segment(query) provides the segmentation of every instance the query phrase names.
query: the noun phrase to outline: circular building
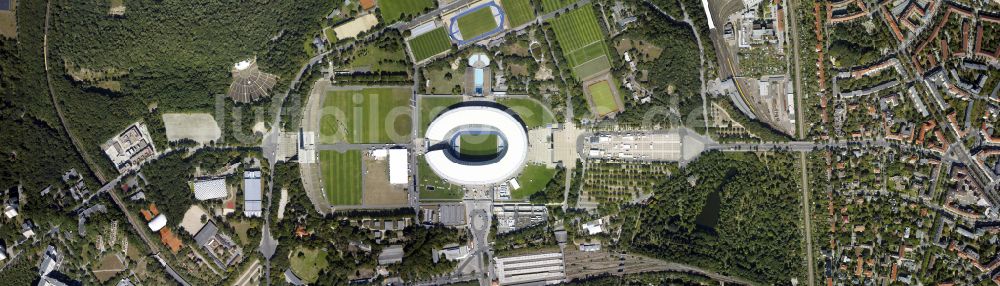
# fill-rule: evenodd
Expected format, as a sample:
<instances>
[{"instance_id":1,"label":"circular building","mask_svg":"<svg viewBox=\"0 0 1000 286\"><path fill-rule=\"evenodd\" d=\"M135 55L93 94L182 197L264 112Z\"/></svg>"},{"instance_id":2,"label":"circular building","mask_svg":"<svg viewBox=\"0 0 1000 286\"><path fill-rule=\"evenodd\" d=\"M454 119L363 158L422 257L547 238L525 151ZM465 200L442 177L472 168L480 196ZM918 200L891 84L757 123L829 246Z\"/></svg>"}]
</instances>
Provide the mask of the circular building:
<instances>
[{"instance_id":1,"label":"circular building","mask_svg":"<svg viewBox=\"0 0 1000 286\"><path fill-rule=\"evenodd\" d=\"M525 164L528 148L527 132L523 124L516 118L502 109L486 106L465 106L447 111L436 118L429 126L425 133L425 137L429 146L424 156L431 169L442 178L456 184L467 185L486 185L502 182L516 175Z\"/></svg>"}]
</instances>

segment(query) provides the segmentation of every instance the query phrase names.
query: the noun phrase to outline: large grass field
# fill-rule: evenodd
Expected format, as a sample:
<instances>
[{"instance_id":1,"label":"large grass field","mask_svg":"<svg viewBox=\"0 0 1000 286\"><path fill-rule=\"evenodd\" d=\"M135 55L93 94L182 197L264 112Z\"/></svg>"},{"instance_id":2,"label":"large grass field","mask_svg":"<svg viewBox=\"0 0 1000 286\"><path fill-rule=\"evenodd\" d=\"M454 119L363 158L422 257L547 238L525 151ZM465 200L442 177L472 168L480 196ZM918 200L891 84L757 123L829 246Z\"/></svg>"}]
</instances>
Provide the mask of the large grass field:
<instances>
[{"instance_id":1,"label":"large grass field","mask_svg":"<svg viewBox=\"0 0 1000 286\"><path fill-rule=\"evenodd\" d=\"M380 0L377 1L381 15L386 24L391 24L401 19L405 16L415 16L426 10L434 7L436 1L432 0Z\"/></svg>"},{"instance_id":2,"label":"large grass field","mask_svg":"<svg viewBox=\"0 0 1000 286\"><path fill-rule=\"evenodd\" d=\"M457 19L457 24L463 39L467 41L479 36L496 28L498 24L495 19L492 13L492 9L489 7L485 7L466 14Z\"/></svg>"},{"instance_id":3,"label":"large grass field","mask_svg":"<svg viewBox=\"0 0 1000 286\"><path fill-rule=\"evenodd\" d=\"M548 13L564 7L576 2L575 0L542 0L542 9L544 13Z\"/></svg>"},{"instance_id":4,"label":"large grass field","mask_svg":"<svg viewBox=\"0 0 1000 286\"><path fill-rule=\"evenodd\" d=\"M605 36L597 21L592 4L587 4L552 20L552 26L563 53L575 76L581 80L587 78L611 67L608 49L605 40Z\"/></svg>"},{"instance_id":5,"label":"large grass field","mask_svg":"<svg viewBox=\"0 0 1000 286\"><path fill-rule=\"evenodd\" d=\"M323 182L322 184L327 198L332 205L360 205L362 201L362 183L361 154L359 150L351 150L344 153L330 150L320 150L320 168Z\"/></svg>"},{"instance_id":6,"label":"large grass field","mask_svg":"<svg viewBox=\"0 0 1000 286\"><path fill-rule=\"evenodd\" d=\"M517 178L520 188L511 192L511 199L517 200L521 200L529 198L533 194L544 189L547 184L555 176L556 170L554 169L547 168L543 165L537 164L530 164L525 166L521 173Z\"/></svg>"},{"instance_id":7,"label":"large grass field","mask_svg":"<svg viewBox=\"0 0 1000 286\"><path fill-rule=\"evenodd\" d=\"M362 90L341 90L329 91L323 101L323 113L320 124L320 143L328 143L346 142L353 143L399 143L408 141L412 126L410 99L410 88L367 88Z\"/></svg>"},{"instance_id":8,"label":"large grass field","mask_svg":"<svg viewBox=\"0 0 1000 286\"><path fill-rule=\"evenodd\" d=\"M368 67L372 71L395 72L404 72L413 68L407 62L406 54L402 47L398 45L392 45L393 49L378 46L380 45L371 44L352 49L349 55L351 59L348 63L348 68L357 69Z\"/></svg>"},{"instance_id":9,"label":"large grass field","mask_svg":"<svg viewBox=\"0 0 1000 286\"><path fill-rule=\"evenodd\" d=\"M510 27L517 27L535 19L535 14L533 5L531 4L529 0L500 0L501 4L506 14Z\"/></svg>"},{"instance_id":10,"label":"large grass field","mask_svg":"<svg viewBox=\"0 0 1000 286\"><path fill-rule=\"evenodd\" d=\"M462 102L462 97L421 97L419 105L421 136L426 129L436 116L444 112L448 106L450 106Z\"/></svg>"},{"instance_id":11,"label":"large grass field","mask_svg":"<svg viewBox=\"0 0 1000 286\"><path fill-rule=\"evenodd\" d=\"M290 253L289 262L292 271L306 283L313 283L317 281L320 272L330 266L327 260L327 252L309 248L299 247Z\"/></svg>"},{"instance_id":12,"label":"large grass field","mask_svg":"<svg viewBox=\"0 0 1000 286\"><path fill-rule=\"evenodd\" d=\"M498 145L498 135L494 134L465 134L460 136L459 141L459 152L464 156L471 156L475 157L480 156L489 156L497 153Z\"/></svg>"},{"instance_id":13,"label":"large grass field","mask_svg":"<svg viewBox=\"0 0 1000 286\"><path fill-rule=\"evenodd\" d=\"M611 89L612 87L608 81L600 81L589 86L588 88L595 107L594 111L599 117L619 110L615 97L615 95Z\"/></svg>"},{"instance_id":14,"label":"large grass field","mask_svg":"<svg viewBox=\"0 0 1000 286\"><path fill-rule=\"evenodd\" d=\"M555 119L551 111L541 103L535 100L528 98L504 98L497 101L497 102L506 106L517 114L524 122L528 129L531 129L554 123Z\"/></svg>"},{"instance_id":15,"label":"large grass field","mask_svg":"<svg viewBox=\"0 0 1000 286\"><path fill-rule=\"evenodd\" d=\"M409 40L410 46L414 57L414 61L418 62L451 49L451 42L444 27L440 27L415 37Z\"/></svg>"},{"instance_id":16,"label":"large grass field","mask_svg":"<svg viewBox=\"0 0 1000 286\"><path fill-rule=\"evenodd\" d=\"M440 178L429 166L423 156L420 156L418 160L419 182L419 198L422 200L460 200L464 197L464 192L461 187L449 183ZM434 189L429 191L429 187Z\"/></svg>"}]
</instances>

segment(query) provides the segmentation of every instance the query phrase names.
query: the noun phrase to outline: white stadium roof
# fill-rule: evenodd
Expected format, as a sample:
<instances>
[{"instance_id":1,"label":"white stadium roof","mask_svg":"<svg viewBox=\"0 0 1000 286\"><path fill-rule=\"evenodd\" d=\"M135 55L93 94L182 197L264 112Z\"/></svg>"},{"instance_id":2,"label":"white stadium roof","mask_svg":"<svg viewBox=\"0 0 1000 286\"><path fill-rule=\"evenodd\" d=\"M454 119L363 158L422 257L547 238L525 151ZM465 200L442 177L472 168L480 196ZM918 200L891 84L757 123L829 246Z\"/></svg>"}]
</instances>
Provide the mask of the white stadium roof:
<instances>
[{"instance_id":1,"label":"white stadium roof","mask_svg":"<svg viewBox=\"0 0 1000 286\"><path fill-rule=\"evenodd\" d=\"M496 129L504 139L506 146L506 152L499 158L486 163L474 163L459 161L448 155L448 150L441 150L431 151L425 154L425 158L431 169L441 177L456 184L469 185L484 185L502 182L514 176L523 166L527 157L528 145L527 134L522 123L503 110L484 106L468 106L450 110L442 114L431 123L425 134L426 139L432 144L451 140L455 130L470 125L485 125Z\"/></svg>"},{"instance_id":2,"label":"white stadium roof","mask_svg":"<svg viewBox=\"0 0 1000 286\"><path fill-rule=\"evenodd\" d=\"M225 179L221 178L216 179L197 181L193 183L195 197L199 200L206 200L223 198L227 196L227 192L226 188Z\"/></svg>"}]
</instances>

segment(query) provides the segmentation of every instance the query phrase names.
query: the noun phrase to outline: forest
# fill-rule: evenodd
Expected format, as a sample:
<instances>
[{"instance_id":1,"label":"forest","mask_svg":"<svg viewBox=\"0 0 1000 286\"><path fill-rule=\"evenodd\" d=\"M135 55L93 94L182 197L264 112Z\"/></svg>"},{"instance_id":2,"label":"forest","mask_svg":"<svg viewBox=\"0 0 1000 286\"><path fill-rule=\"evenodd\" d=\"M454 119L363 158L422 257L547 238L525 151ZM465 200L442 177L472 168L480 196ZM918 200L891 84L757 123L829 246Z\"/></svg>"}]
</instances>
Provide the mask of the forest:
<instances>
[{"instance_id":1,"label":"forest","mask_svg":"<svg viewBox=\"0 0 1000 286\"><path fill-rule=\"evenodd\" d=\"M217 96L225 93L231 80L230 69L236 62L255 57L262 71L275 74L280 78L274 92L283 91L308 56L302 46L303 40L321 27L317 24L341 2L333 1L290 1L245 3L240 1L223 1L199 2L169 1L129 2L126 14L120 17L108 16L108 2L64 1L52 3L52 25L49 32L49 63L53 87L66 116L72 136L76 136L84 147L86 155L99 162L106 173L114 173L97 146L129 123L145 118L153 111L166 112L215 111ZM244 116L226 118L220 121L228 139L233 139L229 131L248 130L254 121L253 112L265 114L269 103L267 99L252 106L244 104L233 104L225 98L224 108L227 114L239 109ZM103 89L72 80L72 71L62 67L100 71L126 71L112 79L121 85L116 89ZM245 143L226 139L231 144ZM44 73L36 75L44 82ZM44 3L41 7L44 16ZM40 38L41 32L34 35Z\"/></svg>"},{"instance_id":2,"label":"forest","mask_svg":"<svg viewBox=\"0 0 1000 286\"><path fill-rule=\"evenodd\" d=\"M800 220L800 196L792 156L785 153L762 153L758 154L709 152L668 178L656 191L649 205L634 205L624 210L623 242L629 249L658 258L699 266L765 284L783 284L803 273L803 262L800 245L802 239L798 224Z\"/></svg>"}]
</instances>

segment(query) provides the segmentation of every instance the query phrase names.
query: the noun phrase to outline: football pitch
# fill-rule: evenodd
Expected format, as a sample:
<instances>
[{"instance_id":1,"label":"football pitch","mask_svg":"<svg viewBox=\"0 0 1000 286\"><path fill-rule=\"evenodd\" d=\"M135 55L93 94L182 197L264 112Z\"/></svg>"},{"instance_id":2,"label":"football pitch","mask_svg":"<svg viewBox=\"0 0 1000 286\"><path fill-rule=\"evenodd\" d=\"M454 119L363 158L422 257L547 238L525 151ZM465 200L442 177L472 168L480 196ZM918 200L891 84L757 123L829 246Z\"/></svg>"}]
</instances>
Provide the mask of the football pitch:
<instances>
[{"instance_id":1,"label":"football pitch","mask_svg":"<svg viewBox=\"0 0 1000 286\"><path fill-rule=\"evenodd\" d=\"M509 20L508 21L511 28L520 26L535 19L534 9L529 0L500 0L501 4Z\"/></svg>"},{"instance_id":2,"label":"football pitch","mask_svg":"<svg viewBox=\"0 0 1000 286\"><path fill-rule=\"evenodd\" d=\"M320 170L325 194L329 202L333 205L360 205L362 201L362 188L361 151L357 150L351 150L344 153L330 150L320 150Z\"/></svg>"},{"instance_id":3,"label":"football pitch","mask_svg":"<svg viewBox=\"0 0 1000 286\"><path fill-rule=\"evenodd\" d=\"M320 143L335 143L339 142L358 143L401 143L409 140L412 126L410 99L410 88L367 88L359 90L339 90L329 91L323 101L323 107L320 125Z\"/></svg>"},{"instance_id":4,"label":"football pitch","mask_svg":"<svg viewBox=\"0 0 1000 286\"><path fill-rule=\"evenodd\" d=\"M460 136L459 142L460 152L463 156L469 156L476 157L493 155L497 153L498 145L498 136L495 134L465 134Z\"/></svg>"},{"instance_id":5,"label":"football pitch","mask_svg":"<svg viewBox=\"0 0 1000 286\"><path fill-rule=\"evenodd\" d=\"M578 80L583 80L611 68L607 46L605 42L605 36L598 23L591 3L580 7L552 20L552 26L562 51Z\"/></svg>"},{"instance_id":6,"label":"football pitch","mask_svg":"<svg viewBox=\"0 0 1000 286\"><path fill-rule=\"evenodd\" d=\"M461 33L463 40L468 41L472 39L496 28L498 25L493 15L492 9L488 6L487 6L461 16L461 17L456 20L459 30Z\"/></svg>"},{"instance_id":7,"label":"football pitch","mask_svg":"<svg viewBox=\"0 0 1000 286\"><path fill-rule=\"evenodd\" d=\"M611 89L609 81L600 81L589 86L588 89L594 105L595 107L595 112L600 117L619 110L615 97L615 95Z\"/></svg>"},{"instance_id":8,"label":"football pitch","mask_svg":"<svg viewBox=\"0 0 1000 286\"><path fill-rule=\"evenodd\" d=\"M451 49L451 43L444 27L440 27L433 30L415 37L409 40L415 62L419 62L430 57L449 50Z\"/></svg>"}]
</instances>

